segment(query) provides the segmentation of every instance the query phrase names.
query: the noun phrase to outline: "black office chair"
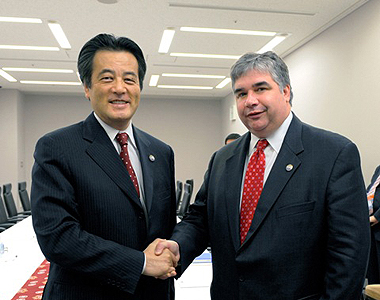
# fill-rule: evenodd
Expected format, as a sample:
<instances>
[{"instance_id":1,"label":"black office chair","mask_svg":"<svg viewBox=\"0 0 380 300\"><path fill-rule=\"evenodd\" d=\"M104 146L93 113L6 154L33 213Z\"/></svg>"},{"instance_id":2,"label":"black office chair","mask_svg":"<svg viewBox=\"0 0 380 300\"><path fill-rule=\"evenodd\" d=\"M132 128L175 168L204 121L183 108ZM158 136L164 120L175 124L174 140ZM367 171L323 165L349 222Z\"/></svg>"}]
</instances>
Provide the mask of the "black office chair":
<instances>
[{"instance_id":1,"label":"black office chair","mask_svg":"<svg viewBox=\"0 0 380 300\"><path fill-rule=\"evenodd\" d=\"M17 217L25 218L31 215L31 211L24 211L19 213L17 210L14 200L12 192L12 187L11 183L9 183L3 185L3 196L5 204L7 209L9 219L10 218L18 216Z\"/></svg>"},{"instance_id":2,"label":"black office chair","mask_svg":"<svg viewBox=\"0 0 380 300\"><path fill-rule=\"evenodd\" d=\"M176 184L176 209L178 210L183 190L183 183L181 181L177 181Z\"/></svg>"},{"instance_id":3,"label":"black office chair","mask_svg":"<svg viewBox=\"0 0 380 300\"><path fill-rule=\"evenodd\" d=\"M190 186L190 187L191 191L190 189L191 195L193 193L194 181L193 179L188 179L187 181L186 179L186 184L187 182Z\"/></svg>"},{"instance_id":4,"label":"black office chair","mask_svg":"<svg viewBox=\"0 0 380 300\"><path fill-rule=\"evenodd\" d=\"M0 227L7 229L23 219L23 218L16 217L12 218L8 218L4 202L1 196L1 186L0 189Z\"/></svg>"},{"instance_id":5,"label":"black office chair","mask_svg":"<svg viewBox=\"0 0 380 300\"><path fill-rule=\"evenodd\" d=\"M24 181L18 183L18 190L19 198L23 207L24 211L31 211L31 206L30 199L28 193L26 189L26 182Z\"/></svg>"},{"instance_id":6,"label":"black office chair","mask_svg":"<svg viewBox=\"0 0 380 300\"><path fill-rule=\"evenodd\" d=\"M184 186L182 199L181 200L177 211L177 215L181 220L187 212L190 204L190 201L192 194L191 184L185 183Z\"/></svg>"}]
</instances>

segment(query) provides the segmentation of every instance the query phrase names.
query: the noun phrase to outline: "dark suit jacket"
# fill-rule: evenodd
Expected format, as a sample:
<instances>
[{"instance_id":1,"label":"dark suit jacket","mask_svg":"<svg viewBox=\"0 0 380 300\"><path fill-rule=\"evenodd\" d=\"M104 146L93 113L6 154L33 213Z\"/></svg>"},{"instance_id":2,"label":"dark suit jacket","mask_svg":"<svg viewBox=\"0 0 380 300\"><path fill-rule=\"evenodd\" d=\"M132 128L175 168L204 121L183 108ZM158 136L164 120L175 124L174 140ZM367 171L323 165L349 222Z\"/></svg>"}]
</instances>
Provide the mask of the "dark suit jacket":
<instances>
[{"instance_id":1,"label":"dark suit jacket","mask_svg":"<svg viewBox=\"0 0 380 300\"><path fill-rule=\"evenodd\" d=\"M313 299L358 300L362 290L369 250L369 225L364 182L362 176L358 151L355 145L344 137L303 124L298 118L294 116L285 138L281 149L263 189L248 235L242 246L239 241L239 204L244 164L250 141L249 132L238 140L224 147L214 154L211 160L202 186L186 218L176 226L172 239L176 240L180 245L182 271L188 266L195 256L201 254L209 240L211 244L213 267L213 279L211 287L211 296L213 300L228 299L228 300Z\"/></svg>"},{"instance_id":2,"label":"dark suit jacket","mask_svg":"<svg viewBox=\"0 0 380 300\"><path fill-rule=\"evenodd\" d=\"M97 300L122 299L160 299L164 300L173 299L174 288L172 280L163 281L141 275L144 258L142 251L157 237L169 238L176 222L175 212L174 157L172 148L144 132L134 127L134 134L139 151L143 174L146 203L149 218L148 227L140 201L128 173L107 134L92 114L84 121L48 134L38 141L34 155L35 159L32 175L31 201L34 228L42 251L51 263L50 272L43 299L56 300L68 300L93 299ZM148 159L151 154L156 160Z\"/></svg>"}]
</instances>

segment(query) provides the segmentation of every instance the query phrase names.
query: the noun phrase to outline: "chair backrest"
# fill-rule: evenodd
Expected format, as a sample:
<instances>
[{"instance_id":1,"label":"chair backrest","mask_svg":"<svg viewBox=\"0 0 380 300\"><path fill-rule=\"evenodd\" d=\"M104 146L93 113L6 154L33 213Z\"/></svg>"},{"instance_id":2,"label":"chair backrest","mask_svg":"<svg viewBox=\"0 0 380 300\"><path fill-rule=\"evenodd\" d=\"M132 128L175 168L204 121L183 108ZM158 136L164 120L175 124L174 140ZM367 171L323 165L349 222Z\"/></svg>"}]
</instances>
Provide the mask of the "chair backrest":
<instances>
[{"instance_id":1,"label":"chair backrest","mask_svg":"<svg viewBox=\"0 0 380 300\"><path fill-rule=\"evenodd\" d=\"M26 189L26 183L25 181L23 182L19 182L18 185L18 191L20 200L23 207L24 211L30 211L31 209L30 199L28 193Z\"/></svg>"},{"instance_id":2,"label":"chair backrest","mask_svg":"<svg viewBox=\"0 0 380 300\"><path fill-rule=\"evenodd\" d=\"M176 208L178 209L182 194L183 190L183 183L181 181L177 181L176 184Z\"/></svg>"},{"instance_id":3,"label":"chair backrest","mask_svg":"<svg viewBox=\"0 0 380 300\"><path fill-rule=\"evenodd\" d=\"M177 216L182 219L182 218L186 213L188 210L192 193L192 189L190 184L186 183L185 182L184 187L183 196L179 205L177 212Z\"/></svg>"},{"instance_id":4,"label":"chair backrest","mask_svg":"<svg viewBox=\"0 0 380 300\"><path fill-rule=\"evenodd\" d=\"M0 223L6 223L8 220L8 218L6 210L3 199L2 200L1 193L1 186L0 188Z\"/></svg>"},{"instance_id":5,"label":"chair backrest","mask_svg":"<svg viewBox=\"0 0 380 300\"><path fill-rule=\"evenodd\" d=\"M192 179L188 179L187 181L186 179L186 184L187 182L190 186L191 191L190 189L190 191L192 194L194 185L194 180Z\"/></svg>"},{"instance_id":6,"label":"chair backrest","mask_svg":"<svg viewBox=\"0 0 380 300\"><path fill-rule=\"evenodd\" d=\"M11 183L9 183L3 185L3 194L5 205L7 209L8 215L10 218L16 216L17 216L18 213L17 210L12 193L12 187Z\"/></svg>"}]
</instances>

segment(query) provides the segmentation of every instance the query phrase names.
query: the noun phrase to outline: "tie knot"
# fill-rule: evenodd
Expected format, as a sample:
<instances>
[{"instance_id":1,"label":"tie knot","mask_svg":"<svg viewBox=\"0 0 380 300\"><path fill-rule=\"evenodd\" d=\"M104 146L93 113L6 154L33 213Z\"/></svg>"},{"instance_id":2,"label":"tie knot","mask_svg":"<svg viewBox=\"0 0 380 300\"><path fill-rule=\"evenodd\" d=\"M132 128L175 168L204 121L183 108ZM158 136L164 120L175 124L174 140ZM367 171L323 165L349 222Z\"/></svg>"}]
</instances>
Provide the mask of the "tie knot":
<instances>
[{"instance_id":1,"label":"tie knot","mask_svg":"<svg viewBox=\"0 0 380 300\"><path fill-rule=\"evenodd\" d=\"M260 151L265 149L268 145L269 144L267 140L265 139L261 140L259 140L257 144L257 151Z\"/></svg>"},{"instance_id":2,"label":"tie knot","mask_svg":"<svg viewBox=\"0 0 380 300\"><path fill-rule=\"evenodd\" d=\"M118 133L116 137L116 140L120 143L118 144L122 145L128 144L128 134L126 133Z\"/></svg>"}]
</instances>

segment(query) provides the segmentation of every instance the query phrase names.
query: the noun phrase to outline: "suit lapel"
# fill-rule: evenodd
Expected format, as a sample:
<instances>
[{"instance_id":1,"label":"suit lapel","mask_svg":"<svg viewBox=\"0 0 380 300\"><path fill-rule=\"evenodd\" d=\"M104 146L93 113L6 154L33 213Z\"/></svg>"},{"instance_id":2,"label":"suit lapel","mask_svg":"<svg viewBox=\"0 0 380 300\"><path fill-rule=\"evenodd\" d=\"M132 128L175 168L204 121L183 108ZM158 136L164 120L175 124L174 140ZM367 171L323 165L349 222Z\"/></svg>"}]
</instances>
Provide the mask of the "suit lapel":
<instances>
[{"instance_id":1,"label":"suit lapel","mask_svg":"<svg viewBox=\"0 0 380 300\"><path fill-rule=\"evenodd\" d=\"M144 191L145 201L147 209L148 216L152 206L153 188L153 182L154 180L152 167L155 162L155 156L150 147L150 142L142 133L139 129L133 126L134 134L138 150L139 150L141 167L142 167L144 187Z\"/></svg>"},{"instance_id":2,"label":"suit lapel","mask_svg":"<svg viewBox=\"0 0 380 300\"><path fill-rule=\"evenodd\" d=\"M240 220L240 198L244 165L250 141L250 134L248 131L245 135L237 145L235 149L231 152L231 156L226 160L226 174L224 187L225 191L225 200L227 214L227 218L229 222L230 230L234 246L236 251L240 246L240 230L239 226Z\"/></svg>"},{"instance_id":3,"label":"suit lapel","mask_svg":"<svg viewBox=\"0 0 380 300\"><path fill-rule=\"evenodd\" d=\"M141 204L131 180L126 180L129 176L128 172L120 159L114 146L105 132L92 113L84 122L83 138L90 142L86 152L119 187L131 200L141 207Z\"/></svg>"},{"instance_id":4,"label":"suit lapel","mask_svg":"<svg viewBox=\"0 0 380 300\"><path fill-rule=\"evenodd\" d=\"M301 162L297 155L303 151L303 147L301 137L302 123L294 114L292 122L285 137L283 144L265 184L256 209L249 232L243 245L254 235L277 200L281 192L285 187L289 180L297 170L301 163Z\"/></svg>"}]
</instances>

